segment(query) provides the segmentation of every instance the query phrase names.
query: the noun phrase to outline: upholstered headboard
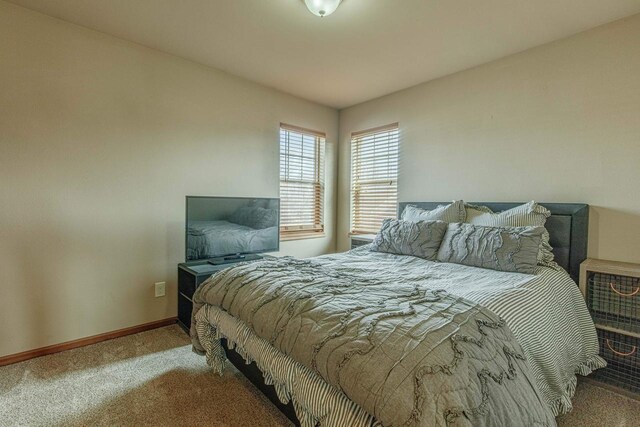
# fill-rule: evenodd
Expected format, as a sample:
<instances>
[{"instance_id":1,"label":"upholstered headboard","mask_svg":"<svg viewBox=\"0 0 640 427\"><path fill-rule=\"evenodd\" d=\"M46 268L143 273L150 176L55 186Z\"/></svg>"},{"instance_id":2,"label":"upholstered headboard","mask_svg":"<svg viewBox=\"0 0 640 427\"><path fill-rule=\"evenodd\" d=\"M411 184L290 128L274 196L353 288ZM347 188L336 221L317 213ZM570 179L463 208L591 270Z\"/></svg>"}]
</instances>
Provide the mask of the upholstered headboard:
<instances>
[{"instance_id":1,"label":"upholstered headboard","mask_svg":"<svg viewBox=\"0 0 640 427\"><path fill-rule=\"evenodd\" d=\"M589 210L587 204L563 203L539 203L550 210L551 214L545 225L550 235L550 243L553 248L556 262L567 271L576 282L578 281L580 266L581 262L585 260L587 255ZM399 217L407 205L412 205L425 209L431 209L451 202L400 202L398 211ZM495 212L506 210L524 203L480 202L469 202L470 204L487 206Z\"/></svg>"}]
</instances>

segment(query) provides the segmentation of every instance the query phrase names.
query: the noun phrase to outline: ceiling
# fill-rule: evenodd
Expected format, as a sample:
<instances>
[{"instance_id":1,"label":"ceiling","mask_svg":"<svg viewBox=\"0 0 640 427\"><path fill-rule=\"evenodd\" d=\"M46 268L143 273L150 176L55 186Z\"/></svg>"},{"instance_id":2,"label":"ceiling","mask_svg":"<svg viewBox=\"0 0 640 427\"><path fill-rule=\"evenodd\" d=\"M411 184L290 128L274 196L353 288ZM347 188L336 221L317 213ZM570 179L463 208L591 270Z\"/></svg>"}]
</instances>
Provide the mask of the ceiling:
<instances>
[{"instance_id":1,"label":"ceiling","mask_svg":"<svg viewBox=\"0 0 640 427\"><path fill-rule=\"evenodd\" d=\"M640 12L640 0L345 0L333 15L321 19L308 12L302 0L9 0L14 3L74 23L226 71L235 75L332 107L343 108L471 67Z\"/></svg>"}]
</instances>

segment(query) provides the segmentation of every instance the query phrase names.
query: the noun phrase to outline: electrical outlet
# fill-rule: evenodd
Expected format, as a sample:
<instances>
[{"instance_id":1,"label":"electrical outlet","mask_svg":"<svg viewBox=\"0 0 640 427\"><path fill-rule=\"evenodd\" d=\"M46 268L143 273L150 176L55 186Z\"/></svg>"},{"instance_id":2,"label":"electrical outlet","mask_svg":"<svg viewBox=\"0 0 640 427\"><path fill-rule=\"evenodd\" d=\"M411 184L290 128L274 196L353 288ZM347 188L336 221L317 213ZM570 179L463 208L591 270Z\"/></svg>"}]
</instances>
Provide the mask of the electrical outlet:
<instances>
[{"instance_id":1,"label":"electrical outlet","mask_svg":"<svg viewBox=\"0 0 640 427\"><path fill-rule=\"evenodd\" d=\"M165 282L156 282L155 285L155 297L160 297L165 296Z\"/></svg>"}]
</instances>

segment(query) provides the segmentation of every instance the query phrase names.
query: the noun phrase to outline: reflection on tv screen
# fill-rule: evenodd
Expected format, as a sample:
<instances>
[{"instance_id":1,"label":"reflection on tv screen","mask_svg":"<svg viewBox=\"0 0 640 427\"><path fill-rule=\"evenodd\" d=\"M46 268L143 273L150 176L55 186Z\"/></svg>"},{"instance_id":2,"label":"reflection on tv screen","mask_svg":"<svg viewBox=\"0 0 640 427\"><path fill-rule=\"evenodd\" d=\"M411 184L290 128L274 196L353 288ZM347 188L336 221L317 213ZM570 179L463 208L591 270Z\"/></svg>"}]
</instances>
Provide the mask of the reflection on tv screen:
<instances>
[{"instance_id":1,"label":"reflection on tv screen","mask_svg":"<svg viewBox=\"0 0 640 427\"><path fill-rule=\"evenodd\" d=\"M186 237L186 257L187 261L215 258L238 254L245 254L277 251L279 247L279 199L252 198L194 197L190 196L187 199Z\"/></svg>"}]
</instances>

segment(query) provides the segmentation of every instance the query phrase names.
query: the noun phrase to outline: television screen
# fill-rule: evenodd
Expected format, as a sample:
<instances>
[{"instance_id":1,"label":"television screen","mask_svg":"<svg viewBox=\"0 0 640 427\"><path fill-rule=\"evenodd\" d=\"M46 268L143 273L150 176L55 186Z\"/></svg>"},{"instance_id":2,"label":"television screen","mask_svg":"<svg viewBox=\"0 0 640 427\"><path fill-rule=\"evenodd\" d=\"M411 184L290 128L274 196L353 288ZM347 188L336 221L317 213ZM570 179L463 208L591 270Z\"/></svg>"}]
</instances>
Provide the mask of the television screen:
<instances>
[{"instance_id":1,"label":"television screen","mask_svg":"<svg viewBox=\"0 0 640 427\"><path fill-rule=\"evenodd\" d=\"M186 261L216 258L241 254L253 254L265 252L273 252L279 250L279 198L241 198L186 196Z\"/></svg>"}]
</instances>

